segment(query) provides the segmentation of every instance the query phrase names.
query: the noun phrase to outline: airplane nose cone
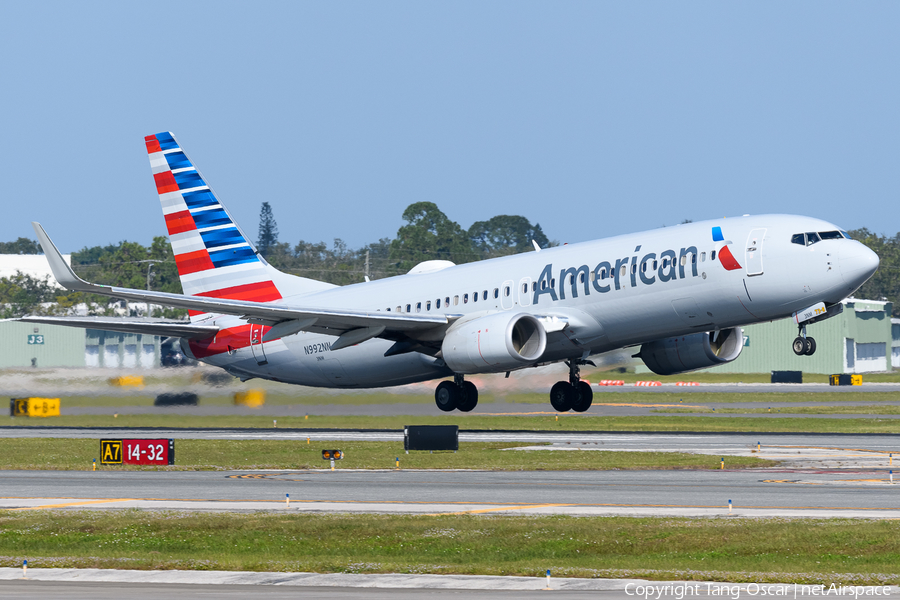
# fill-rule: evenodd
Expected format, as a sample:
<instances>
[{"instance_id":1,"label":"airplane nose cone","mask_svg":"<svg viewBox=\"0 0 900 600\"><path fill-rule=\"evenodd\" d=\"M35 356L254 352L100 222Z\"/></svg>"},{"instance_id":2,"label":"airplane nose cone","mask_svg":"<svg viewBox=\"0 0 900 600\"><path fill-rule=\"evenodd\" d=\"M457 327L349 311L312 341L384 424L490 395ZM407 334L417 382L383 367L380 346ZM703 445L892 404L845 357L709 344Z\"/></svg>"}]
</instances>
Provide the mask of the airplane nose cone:
<instances>
[{"instance_id":1,"label":"airplane nose cone","mask_svg":"<svg viewBox=\"0 0 900 600\"><path fill-rule=\"evenodd\" d=\"M842 276L845 282L854 289L859 287L873 275L879 266L880 259L876 253L864 245L858 242L854 242L852 246L847 246L842 248L840 256L840 268Z\"/></svg>"}]
</instances>

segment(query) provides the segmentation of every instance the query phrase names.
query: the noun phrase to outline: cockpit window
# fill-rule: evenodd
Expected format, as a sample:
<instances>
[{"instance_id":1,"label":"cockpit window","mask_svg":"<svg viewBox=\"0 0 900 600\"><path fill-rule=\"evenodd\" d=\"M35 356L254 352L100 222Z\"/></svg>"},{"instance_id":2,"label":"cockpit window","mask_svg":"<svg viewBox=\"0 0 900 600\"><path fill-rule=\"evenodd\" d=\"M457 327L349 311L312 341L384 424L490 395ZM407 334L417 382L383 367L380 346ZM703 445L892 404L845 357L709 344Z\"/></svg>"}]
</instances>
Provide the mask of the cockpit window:
<instances>
[{"instance_id":1,"label":"cockpit window","mask_svg":"<svg viewBox=\"0 0 900 600\"><path fill-rule=\"evenodd\" d=\"M840 230L832 230L834 231L818 232L811 232L795 234L791 237L791 242L795 244L810 246L822 240L852 239L846 231Z\"/></svg>"}]
</instances>

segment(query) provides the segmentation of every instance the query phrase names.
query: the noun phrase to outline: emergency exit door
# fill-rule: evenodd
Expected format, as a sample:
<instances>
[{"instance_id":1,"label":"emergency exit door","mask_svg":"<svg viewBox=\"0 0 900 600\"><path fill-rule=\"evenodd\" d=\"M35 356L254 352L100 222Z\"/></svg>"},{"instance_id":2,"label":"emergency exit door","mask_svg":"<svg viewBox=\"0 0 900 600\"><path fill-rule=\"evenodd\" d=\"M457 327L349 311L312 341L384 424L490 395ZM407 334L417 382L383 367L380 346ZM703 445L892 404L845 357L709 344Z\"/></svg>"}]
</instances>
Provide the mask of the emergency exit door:
<instances>
[{"instance_id":1,"label":"emergency exit door","mask_svg":"<svg viewBox=\"0 0 900 600\"><path fill-rule=\"evenodd\" d=\"M757 276L763 274L762 245L766 229L755 229L751 230L748 236L745 253L746 271L747 276Z\"/></svg>"},{"instance_id":2,"label":"emergency exit door","mask_svg":"<svg viewBox=\"0 0 900 600\"><path fill-rule=\"evenodd\" d=\"M268 363L262 340L263 333L263 325L254 323L251 323L250 328L250 346L254 357L259 365L265 365Z\"/></svg>"}]
</instances>

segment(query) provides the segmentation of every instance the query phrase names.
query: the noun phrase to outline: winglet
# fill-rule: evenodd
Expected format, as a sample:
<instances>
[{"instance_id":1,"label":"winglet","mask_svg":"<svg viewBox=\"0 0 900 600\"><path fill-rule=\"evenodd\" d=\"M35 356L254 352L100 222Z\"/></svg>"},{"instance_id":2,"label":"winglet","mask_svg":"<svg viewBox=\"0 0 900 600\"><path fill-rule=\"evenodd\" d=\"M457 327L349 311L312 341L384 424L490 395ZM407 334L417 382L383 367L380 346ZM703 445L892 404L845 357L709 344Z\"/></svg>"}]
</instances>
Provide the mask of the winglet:
<instances>
[{"instance_id":1,"label":"winglet","mask_svg":"<svg viewBox=\"0 0 900 600\"><path fill-rule=\"evenodd\" d=\"M74 291L94 291L95 285L86 282L79 278L65 261L61 254L42 227L38 222L31 222L50 267L57 282L67 289Z\"/></svg>"}]
</instances>

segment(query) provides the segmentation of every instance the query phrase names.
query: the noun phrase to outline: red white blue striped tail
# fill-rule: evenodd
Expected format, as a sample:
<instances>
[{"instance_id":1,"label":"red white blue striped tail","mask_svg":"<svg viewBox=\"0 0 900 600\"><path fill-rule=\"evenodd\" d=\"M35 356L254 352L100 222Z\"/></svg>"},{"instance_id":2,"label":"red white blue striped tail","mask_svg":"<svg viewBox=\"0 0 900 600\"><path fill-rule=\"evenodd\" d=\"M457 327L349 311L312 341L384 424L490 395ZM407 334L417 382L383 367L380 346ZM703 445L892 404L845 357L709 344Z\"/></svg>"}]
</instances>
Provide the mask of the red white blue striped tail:
<instances>
[{"instance_id":1,"label":"red white blue striped tail","mask_svg":"<svg viewBox=\"0 0 900 600\"><path fill-rule=\"evenodd\" d=\"M331 286L310 280L288 276L277 271L258 255L255 248L240 229L169 131L144 137L154 178L184 293L190 295L267 302L281 300L283 296L312 291ZM192 321L201 320L204 314L191 312ZM313 286L304 286L302 282L307 282Z\"/></svg>"}]
</instances>

